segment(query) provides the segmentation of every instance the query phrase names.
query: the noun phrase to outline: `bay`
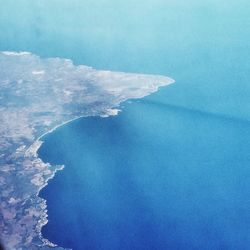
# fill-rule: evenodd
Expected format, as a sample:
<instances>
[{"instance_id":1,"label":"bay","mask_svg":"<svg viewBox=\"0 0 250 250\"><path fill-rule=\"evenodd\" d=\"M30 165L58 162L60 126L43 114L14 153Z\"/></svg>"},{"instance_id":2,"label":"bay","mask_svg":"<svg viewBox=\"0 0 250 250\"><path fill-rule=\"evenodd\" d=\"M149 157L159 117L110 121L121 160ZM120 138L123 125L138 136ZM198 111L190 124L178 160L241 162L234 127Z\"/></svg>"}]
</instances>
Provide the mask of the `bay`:
<instances>
[{"instance_id":1,"label":"bay","mask_svg":"<svg viewBox=\"0 0 250 250\"><path fill-rule=\"evenodd\" d=\"M191 0L179 2L170 0L125 1L69 1L62 1L0 0L0 50L30 51L43 57L55 57L70 58L77 64L84 64L100 69L116 70L130 72L168 75L177 80L175 84L137 102L123 104L123 111L118 117L81 119L60 128L48 135L39 153L43 160L58 164L65 164L65 169L57 174L40 195L47 199L49 222L43 229L43 235L61 246L79 249L247 249L249 245L249 171L250 67L249 54L250 50L249 1L219 1L211 0L197 1Z\"/></svg>"}]
</instances>

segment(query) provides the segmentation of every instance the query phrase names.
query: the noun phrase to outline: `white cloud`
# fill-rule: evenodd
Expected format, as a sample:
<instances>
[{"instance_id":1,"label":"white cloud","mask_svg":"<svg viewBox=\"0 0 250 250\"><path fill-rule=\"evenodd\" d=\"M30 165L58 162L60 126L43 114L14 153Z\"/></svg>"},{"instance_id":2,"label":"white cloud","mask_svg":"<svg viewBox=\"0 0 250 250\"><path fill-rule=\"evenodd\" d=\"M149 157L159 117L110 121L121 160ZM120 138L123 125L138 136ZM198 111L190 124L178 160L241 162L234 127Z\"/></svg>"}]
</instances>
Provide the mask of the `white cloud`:
<instances>
[{"instance_id":1,"label":"white cloud","mask_svg":"<svg viewBox=\"0 0 250 250\"><path fill-rule=\"evenodd\" d=\"M7 51L3 51L2 54L10 56L18 56L29 55L32 53L24 51L19 52Z\"/></svg>"}]
</instances>

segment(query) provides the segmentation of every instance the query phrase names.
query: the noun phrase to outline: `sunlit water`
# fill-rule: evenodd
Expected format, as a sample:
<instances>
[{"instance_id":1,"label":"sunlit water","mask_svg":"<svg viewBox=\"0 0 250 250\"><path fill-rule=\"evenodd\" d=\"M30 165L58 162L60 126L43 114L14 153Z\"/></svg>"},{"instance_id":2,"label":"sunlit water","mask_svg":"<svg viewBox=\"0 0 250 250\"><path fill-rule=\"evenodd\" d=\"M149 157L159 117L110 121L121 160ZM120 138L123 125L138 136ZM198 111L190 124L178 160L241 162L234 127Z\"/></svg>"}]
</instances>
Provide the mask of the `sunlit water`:
<instances>
[{"instance_id":1,"label":"sunlit water","mask_svg":"<svg viewBox=\"0 0 250 250\"><path fill-rule=\"evenodd\" d=\"M43 229L44 236L62 246L77 249L240 249L248 249L250 244L250 155L249 150L250 134L250 56L250 2L245 0L233 1L206 0L202 1L107 1L62 1L0 0L0 50L26 50L45 57L64 57L73 59L75 63L88 65L103 69L168 75L176 79L176 84L163 88L158 92L137 102L126 104L122 113L118 117L81 119L59 129L48 136L39 153L43 160L67 166L49 184L40 195L47 199L49 222Z\"/></svg>"}]
</instances>

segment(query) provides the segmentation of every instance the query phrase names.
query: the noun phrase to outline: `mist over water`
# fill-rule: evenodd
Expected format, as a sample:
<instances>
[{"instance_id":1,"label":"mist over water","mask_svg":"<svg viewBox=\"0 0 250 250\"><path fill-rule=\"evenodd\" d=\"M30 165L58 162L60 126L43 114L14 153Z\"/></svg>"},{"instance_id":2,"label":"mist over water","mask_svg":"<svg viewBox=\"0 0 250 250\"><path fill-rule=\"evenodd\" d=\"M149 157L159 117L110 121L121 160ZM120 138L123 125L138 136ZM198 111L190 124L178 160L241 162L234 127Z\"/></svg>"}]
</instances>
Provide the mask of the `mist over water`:
<instances>
[{"instance_id":1,"label":"mist over water","mask_svg":"<svg viewBox=\"0 0 250 250\"><path fill-rule=\"evenodd\" d=\"M88 65L98 69L104 69L140 73L158 74L172 76L178 83L175 87L164 93L166 101L170 104L180 105L208 111L232 114L249 118L250 101L248 97L250 91L248 82L249 76L249 60L247 56L250 49L249 41L250 37L249 16L250 2L246 0L232 1L220 1L212 0L198 1L194 0L182 1L167 0L128 1L124 2L111 0L91 1L72 0L69 5L68 0L40 1L22 0L18 2L14 0L6 1L0 0L1 5L0 16L0 50L21 50L30 51L43 57L60 57L73 59L74 63Z\"/></svg>"},{"instance_id":2,"label":"mist over water","mask_svg":"<svg viewBox=\"0 0 250 250\"><path fill-rule=\"evenodd\" d=\"M125 105L123 112L118 117L81 119L59 129L48 136L39 153L43 160L59 164L65 164L66 168L57 175L41 193L41 197L47 198L49 222L43 229L44 236L63 246L80 249L248 249L250 238L249 170L250 166L249 142L250 96L250 60L250 25L250 2L245 0L235 1L196 0L182 1L97 1L62 1L0 0L0 50L30 51L43 57L55 57L70 58L77 64L85 64L96 68L129 72L168 75L177 82L140 101Z\"/></svg>"}]
</instances>

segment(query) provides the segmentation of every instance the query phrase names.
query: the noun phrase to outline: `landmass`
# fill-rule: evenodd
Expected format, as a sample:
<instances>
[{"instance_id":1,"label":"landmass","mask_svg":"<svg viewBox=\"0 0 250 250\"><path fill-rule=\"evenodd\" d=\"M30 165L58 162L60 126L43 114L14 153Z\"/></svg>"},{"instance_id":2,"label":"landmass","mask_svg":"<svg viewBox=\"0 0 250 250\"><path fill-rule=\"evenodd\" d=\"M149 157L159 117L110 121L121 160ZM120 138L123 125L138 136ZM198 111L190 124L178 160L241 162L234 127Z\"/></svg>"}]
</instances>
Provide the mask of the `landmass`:
<instances>
[{"instance_id":1,"label":"landmass","mask_svg":"<svg viewBox=\"0 0 250 250\"><path fill-rule=\"evenodd\" d=\"M45 249L62 249L43 237L40 230L47 222L46 201L39 197L39 192L62 166L53 166L44 162L38 157L37 152L42 143L42 137L59 126L80 117L91 116L100 116L105 117L117 114L120 103L128 99L140 98L156 91L159 87L174 83L173 79L163 76L154 75L134 74L98 70L82 65L74 65L71 60L58 58L43 59L36 55L26 52L12 52L6 51L0 53L0 177L0 238L6 250L22 249L26 250Z\"/></svg>"}]
</instances>

